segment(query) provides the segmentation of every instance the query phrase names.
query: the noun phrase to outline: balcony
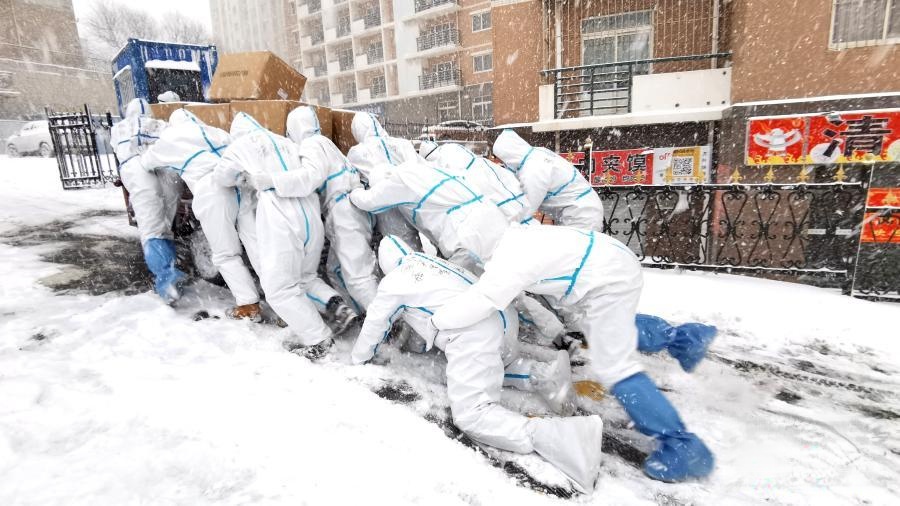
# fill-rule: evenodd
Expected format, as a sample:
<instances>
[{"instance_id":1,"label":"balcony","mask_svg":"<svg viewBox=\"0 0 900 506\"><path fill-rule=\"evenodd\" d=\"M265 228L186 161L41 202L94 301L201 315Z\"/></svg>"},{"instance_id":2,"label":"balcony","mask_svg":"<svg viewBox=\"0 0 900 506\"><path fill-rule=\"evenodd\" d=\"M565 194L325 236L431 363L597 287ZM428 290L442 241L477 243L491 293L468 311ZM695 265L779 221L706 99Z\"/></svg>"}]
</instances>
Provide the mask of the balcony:
<instances>
[{"instance_id":1,"label":"balcony","mask_svg":"<svg viewBox=\"0 0 900 506\"><path fill-rule=\"evenodd\" d=\"M383 47L381 43L376 43L368 46L365 53L364 53L366 65L372 65L378 63L384 62L384 54Z\"/></svg>"},{"instance_id":2,"label":"balcony","mask_svg":"<svg viewBox=\"0 0 900 506\"><path fill-rule=\"evenodd\" d=\"M447 4L453 4L458 5L458 0L415 0L414 5L414 9L416 13L422 12L431 9Z\"/></svg>"},{"instance_id":3,"label":"balcony","mask_svg":"<svg viewBox=\"0 0 900 506\"><path fill-rule=\"evenodd\" d=\"M322 8L321 0L307 0L307 10L308 14L312 14L320 12Z\"/></svg>"},{"instance_id":4,"label":"balcony","mask_svg":"<svg viewBox=\"0 0 900 506\"><path fill-rule=\"evenodd\" d=\"M590 125L611 126L688 121L707 121L721 118L721 111L730 104L731 81L730 52L628 61L554 69L542 71L547 83L539 89L539 121L555 124ZM582 118L594 118L583 122Z\"/></svg>"},{"instance_id":5,"label":"balcony","mask_svg":"<svg viewBox=\"0 0 900 506\"><path fill-rule=\"evenodd\" d=\"M313 78L319 78L327 76L327 67L324 63L320 63L304 68L303 71L304 74L308 79Z\"/></svg>"},{"instance_id":6,"label":"balcony","mask_svg":"<svg viewBox=\"0 0 900 506\"><path fill-rule=\"evenodd\" d=\"M374 28L381 25L381 17L380 12L376 9L368 11L363 18L364 28L369 29Z\"/></svg>"},{"instance_id":7,"label":"balcony","mask_svg":"<svg viewBox=\"0 0 900 506\"><path fill-rule=\"evenodd\" d=\"M320 30L316 30L318 31L314 31L308 35L309 42L312 47L324 43L324 32Z\"/></svg>"},{"instance_id":8,"label":"balcony","mask_svg":"<svg viewBox=\"0 0 900 506\"><path fill-rule=\"evenodd\" d=\"M338 38L349 36L351 33L351 19L349 15L343 16L338 19L337 30L336 30Z\"/></svg>"},{"instance_id":9,"label":"balcony","mask_svg":"<svg viewBox=\"0 0 900 506\"><path fill-rule=\"evenodd\" d=\"M386 90L386 81L384 76L378 76L371 81L370 90L370 94L371 98L382 98L387 95Z\"/></svg>"},{"instance_id":10,"label":"balcony","mask_svg":"<svg viewBox=\"0 0 900 506\"><path fill-rule=\"evenodd\" d=\"M341 96L344 104L351 104L357 102L357 94L355 84L351 83L351 85L345 86L342 90Z\"/></svg>"},{"instance_id":11,"label":"balcony","mask_svg":"<svg viewBox=\"0 0 900 506\"><path fill-rule=\"evenodd\" d=\"M423 73L419 78L419 89L423 91L434 89L461 85L461 76L459 68L452 68L454 69Z\"/></svg>"},{"instance_id":12,"label":"balcony","mask_svg":"<svg viewBox=\"0 0 900 506\"><path fill-rule=\"evenodd\" d=\"M459 45L459 30L455 29L434 31L424 34L417 38L417 50L420 52L427 51L435 48L448 46L453 47Z\"/></svg>"}]
</instances>

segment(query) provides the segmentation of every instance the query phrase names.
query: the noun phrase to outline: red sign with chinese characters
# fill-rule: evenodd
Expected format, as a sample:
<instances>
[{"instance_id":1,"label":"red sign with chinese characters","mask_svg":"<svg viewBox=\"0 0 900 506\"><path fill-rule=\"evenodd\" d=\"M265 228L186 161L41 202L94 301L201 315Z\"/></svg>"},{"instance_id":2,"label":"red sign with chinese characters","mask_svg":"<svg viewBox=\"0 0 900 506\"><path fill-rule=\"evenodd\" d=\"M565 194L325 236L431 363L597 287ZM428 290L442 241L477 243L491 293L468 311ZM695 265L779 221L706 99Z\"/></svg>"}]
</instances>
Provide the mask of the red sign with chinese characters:
<instances>
[{"instance_id":1,"label":"red sign with chinese characters","mask_svg":"<svg viewBox=\"0 0 900 506\"><path fill-rule=\"evenodd\" d=\"M860 240L864 243L889 243L900 244L900 213L890 212L886 214L875 212L866 212L862 227Z\"/></svg>"},{"instance_id":2,"label":"red sign with chinese characters","mask_svg":"<svg viewBox=\"0 0 900 506\"><path fill-rule=\"evenodd\" d=\"M630 150L596 151L592 153L594 164L590 179L591 186L616 185L653 184L653 170L654 152L650 149L630 149Z\"/></svg>"},{"instance_id":3,"label":"red sign with chinese characters","mask_svg":"<svg viewBox=\"0 0 900 506\"><path fill-rule=\"evenodd\" d=\"M782 117L750 118L748 125L746 163L750 165L831 164L866 162L884 162L900 160L900 109L861 111Z\"/></svg>"},{"instance_id":4,"label":"red sign with chinese characters","mask_svg":"<svg viewBox=\"0 0 900 506\"><path fill-rule=\"evenodd\" d=\"M815 116L810 118L808 155L811 163L837 163L870 162L900 160L900 112L875 112L851 114L845 113Z\"/></svg>"},{"instance_id":5,"label":"red sign with chinese characters","mask_svg":"<svg viewBox=\"0 0 900 506\"><path fill-rule=\"evenodd\" d=\"M560 155L568 161L579 168L582 175L588 180L587 168L583 166L583 162L585 158L585 152L570 152L568 153L561 153Z\"/></svg>"}]
</instances>

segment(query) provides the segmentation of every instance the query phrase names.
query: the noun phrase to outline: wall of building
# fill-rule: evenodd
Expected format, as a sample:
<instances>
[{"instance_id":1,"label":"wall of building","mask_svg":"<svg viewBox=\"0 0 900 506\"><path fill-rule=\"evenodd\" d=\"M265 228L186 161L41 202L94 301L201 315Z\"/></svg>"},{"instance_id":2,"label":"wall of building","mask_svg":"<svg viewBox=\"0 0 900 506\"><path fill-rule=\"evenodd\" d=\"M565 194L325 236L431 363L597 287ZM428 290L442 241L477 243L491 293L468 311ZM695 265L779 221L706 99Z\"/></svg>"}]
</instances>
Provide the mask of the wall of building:
<instances>
[{"instance_id":1,"label":"wall of building","mask_svg":"<svg viewBox=\"0 0 900 506\"><path fill-rule=\"evenodd\" d=\"M295 53L289 45L289 40L292 35L288 27L290 0L257 0L250 2L243 0L210 0L210 10L213 29L213 37L219 51L223 53L268 50L289 62L295 57Z\"/></svg>"},{"instance_id":2,"label":"wall of building","mask_svg":"<svg viewBox=\"0 0 900 506\"><path fill-rule=\"evenodd\" d=\"M494 66L493 76L494 102L494 121L496 125L536 121L538 117L538 88L541 83L542 56L546 43L542 27L543 13L542 2L538 0L492 2L492 38Z\"/></svg>"},{"instance_id":3,"label":"wall of building","mask_svg":"<svg viewBox=\"0 0 900 506\"><path fill-rule=\"evenodd\" d=\"M896 44L835 50L829 48L829 39L832 16L832 0L796 0L787 6L782 2L773 2L766 0L744 0L728 4L732 21L733 71L734 78L732 92L734 103L749 101L879 92L900 91L900 45Z\"/></svg>"}]
</instances>

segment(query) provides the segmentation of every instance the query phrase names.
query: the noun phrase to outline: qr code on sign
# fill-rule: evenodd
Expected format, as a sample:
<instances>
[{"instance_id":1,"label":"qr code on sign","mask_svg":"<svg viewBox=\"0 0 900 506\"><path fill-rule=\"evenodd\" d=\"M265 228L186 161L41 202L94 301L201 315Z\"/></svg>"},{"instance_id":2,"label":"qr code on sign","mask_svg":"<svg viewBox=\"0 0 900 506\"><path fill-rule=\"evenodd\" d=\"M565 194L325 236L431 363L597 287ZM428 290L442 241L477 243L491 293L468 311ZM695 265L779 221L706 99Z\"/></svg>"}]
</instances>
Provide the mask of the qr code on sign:
<instances>
[{"instance_id":1,"label":"qr code on sign","mask_svg":"<svg viewBox=\"0 0 900 506\"><path fill-rule=\"evenodd\" d=\"M693 155L689 157L674 157L672 165L672 175L676 177L686 177L694 175L694 160Z\"/></svg>"}]
</instances>

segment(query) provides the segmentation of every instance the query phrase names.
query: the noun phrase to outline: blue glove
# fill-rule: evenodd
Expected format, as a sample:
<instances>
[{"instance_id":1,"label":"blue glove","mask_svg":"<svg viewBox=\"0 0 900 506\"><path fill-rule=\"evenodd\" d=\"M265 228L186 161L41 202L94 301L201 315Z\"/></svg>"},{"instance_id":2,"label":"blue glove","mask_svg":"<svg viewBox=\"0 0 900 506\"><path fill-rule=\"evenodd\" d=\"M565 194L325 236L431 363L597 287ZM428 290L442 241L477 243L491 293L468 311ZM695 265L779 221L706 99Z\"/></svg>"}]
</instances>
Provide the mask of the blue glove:
<instances>
[{"instance_id":1,"label":"blue glove","mask_svg":"<svg viewBox=\"0 0 900 506\"><path fill-rule=\"evenodd\" d=\"M677 360L685 372L692 372L705 356L709 346L717 333L716 327L697 323L688 323L674 327L661 318L642 314L636 314L635 323L638 329L638 350L645 353L654 353L667 349L670 355Z\"/></svg>"}]
</instances>

